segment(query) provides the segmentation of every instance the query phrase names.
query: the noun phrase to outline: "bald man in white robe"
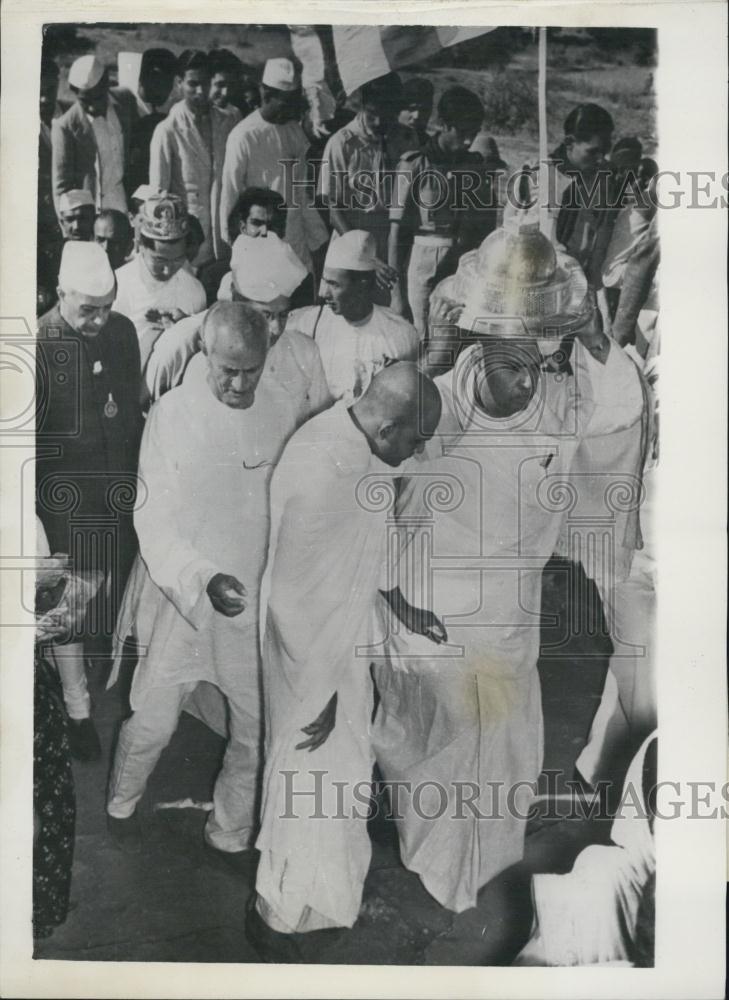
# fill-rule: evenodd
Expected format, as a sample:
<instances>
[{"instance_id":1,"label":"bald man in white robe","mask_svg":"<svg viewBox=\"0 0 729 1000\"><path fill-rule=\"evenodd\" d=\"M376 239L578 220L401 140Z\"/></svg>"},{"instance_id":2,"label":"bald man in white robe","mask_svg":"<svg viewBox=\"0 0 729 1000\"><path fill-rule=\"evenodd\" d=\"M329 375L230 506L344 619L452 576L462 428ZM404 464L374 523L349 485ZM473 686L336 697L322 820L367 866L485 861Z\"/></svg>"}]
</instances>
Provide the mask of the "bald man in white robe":
<instances>
[{"instance_id":1,"label":"bald man in white robe","mask_svg":"<svg viewBox=\"0 0 729 1000\"><path fill-rule=\"evenodd\" d=\"M425 444L437 424L441 404L433 384L411 364L395 364L374 378L365 395L349 409L342 402L312 419L289 441L272 483L272 529L265 588L267 595L263 641L266 749L261 829L256 845L261 853L256 884L258 900L247 921L248 936L263 955L297 961L297 948L290 934L328 927L351 927L357 918L371 851L361 801L356 798L355 785L366 799L374 762L368 734L373 695L367 653L374 602L383 579L388 503L396 467ZM312 792L317 785L324 818L312 818Z\"/></svg>"},{"instance_id":2,"label":"bald man in white robe","mask_svg":"<svg viewBox=\"0 0 729 1000\"><path fill-rule=\"evenodd\" d=\"M246 303L262 315L268 327L269 343L265 375L281 386L291 398L299 424L332 403L318 348L311 338L294 330L285 329L292 295L308 273L290 246L270 232L265 238L248 238L233 257L228 293L230 300ZM201 332L207 311L185 318L164 332L156 343L147 365L145 376L147 390L151 399L155 400L182 381L190 361L200 349L202 341Z\"/></svg>"},{"instance_id":3,"label":"bald man in white robe","mask_svg":"<svg viewBox=\"0 0 729 1000\"><path fill-rule=\"evenodd\" d=\"M140 480L147 490L135 513L135 524L141 553L127 587L118 628L119 645L131 631L141 651L131 690L132 716L123 724L110 777L107 805L109 831L122 848L137 852L142 845L136 808L160 754L174 733L184 702L202 680L217 686L228 701L230 737L214 793L214 807L204 831L207 844L231 855L249 848L256 826L255 805L259 779L261 726L258 593L268 542L270 477L284 444L295 427L296 415L283 389L261 379L267 351L267 327L258 313L241 303L219 303L206 315L203 352L193 360L186 381L153 406L147 420L140 457Z\"/></svg>"},{"instance_id":4,"label":"bald man in white robe","mask_svg":"<svg viewBox=\"0 0 729 1000\"><path fill-rule=\"evenodd\" d=\"M486 338L460 355L452 371L436 379L443 401L443 417L423 463L409 463L411 477L397 503L407 547L401 561L399 585L407 600L444 618L450 645L441 648L402 627L381 601L384 656L374 671L381 698L373 733L378 763L386 781L436 782L419 809L405 798L398 825L402 859L440 904L459 913L476 905L479 888L522 857L527 815L542 766L543 732L540 686L536 666L539 657L542 572L563 534L569 535L572 556L596 517L615 540L616 561L599 567L608 580L627 570L636 541L637 502L623 504L607 525L603 497L611 486L640 485L642 396L637 371L621 349L591 326L581 331L571 353L575 377L541 370L547 343ZM612 412L603 405L616 381L615 371L628 371L623 383L638 393ZM613 450L590 450L590 444L605 434ZM587 572L599 576L594 560L585 559ZM571 506L589 521L570 521ZM450 493L454 501L444 508L437 499ZM625 419L622 439L614 421Z\"/></svg>"}]
</instances>

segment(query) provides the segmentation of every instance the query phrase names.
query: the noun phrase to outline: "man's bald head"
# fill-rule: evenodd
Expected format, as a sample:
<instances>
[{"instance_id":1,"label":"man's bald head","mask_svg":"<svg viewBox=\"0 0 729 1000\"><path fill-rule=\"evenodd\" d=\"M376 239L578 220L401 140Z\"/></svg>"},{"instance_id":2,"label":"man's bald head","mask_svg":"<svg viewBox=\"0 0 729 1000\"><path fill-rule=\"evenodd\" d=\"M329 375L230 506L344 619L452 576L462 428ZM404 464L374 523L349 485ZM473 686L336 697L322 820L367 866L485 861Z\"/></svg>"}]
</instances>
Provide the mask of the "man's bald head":
<instances>
[{"instance_id":1,"label":"man's bald head","mask_svg":"<svg viewBox=\"0 0 729 1000\"><path fill-rule=\"evenodd\" d=\"M256 388L264 368L268 342L268 333L265 319L248 305L238 302L217 302L207 313L203 322L202 335L202 349L208 360L208 383L214 395L225 405L238 409L245 409L251 406L254 400Z\"/></svg>"},{"instance_id":2,"label":"man's bald head","mask_svg":"<svg viewBox=\"0 0 729 1000\"><path fill-rule=\"evenodd\" d=\"M352 407L352 412L368 439L372 451L387 464L397 466L414 454L422 451L426 442L435 432L441 413L441 399L435 384L411 362L398 362L387 367L374 376L363 396Z\"/></svg>"}]
</instances>

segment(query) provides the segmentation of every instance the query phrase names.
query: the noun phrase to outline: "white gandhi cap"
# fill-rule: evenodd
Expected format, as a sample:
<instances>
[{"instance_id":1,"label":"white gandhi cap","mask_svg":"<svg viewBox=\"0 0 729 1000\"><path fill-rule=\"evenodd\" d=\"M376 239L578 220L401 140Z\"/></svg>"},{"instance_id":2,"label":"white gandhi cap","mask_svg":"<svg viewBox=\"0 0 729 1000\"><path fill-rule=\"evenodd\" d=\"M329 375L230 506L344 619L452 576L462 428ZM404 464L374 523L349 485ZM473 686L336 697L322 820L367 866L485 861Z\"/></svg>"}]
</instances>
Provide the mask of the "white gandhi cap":
<instances>
[{"instance_id":1,"label":"white gandhi cap","mask_svg":"<svg viewBox=\"0 0 729 1000\"><path fill-rule=\"evenodd\" d=\"M262 77L262 84L271 88L287 92L297 91L300 87L300 82L293 62L286 58L273 58L266 62Z\"/></svg>"},{"instance_id":2,"label":"white gandhi cap","mask_svg":"<svg viewBox=\"0 0 729 1000\"><path fill-rule=\"evenodd\" d=\"M362 271L375 271L376 245L374 237L369 233L363 230L351 230L346 233L332 238L325 260L324 267L329 268Z\"/></svg>"},{"instance_id":3,"label":"white gandhi cap","mask_svg":"<svg viewBox=\"0 0 729 1000\"><path fill-rule=\"evenodd\" d=\"M67 241L63 248L59 274L59 287L65 291L74 291L93 298L105 298L115 289L115 278L106 253L101 246L93 242L79 241Z\"/></svg>"},{"instance_id":4,"label":"white gandhi cap","mask_svg":"<svg viewBox=\"0 0 729 1000\"><path fill-rule=\"evenodd\" d=\"M93 198L90 192L84 189L74 189L60 194L58 205L58 209L59 213L69 212L75 209L86 205L94 207L95 203Z\"/></svg>"},{"instance_id":5,"label":"white gandhi cap","mask_svg":"<svg viewBox=\"0 0 729 1000\"><path fill-rule=\"evenodd\" d=\"M244 234L238 237L233 246L231 264L234 285L239 294L250 300L264 303L269 302L280 296L290 297L306 276L308 272L289 244L279 238L276 234L268 233L267 237L250 237Z\"/></svg>"},{"instance_id":6,"label":"white gandhi cap","mask_svg":"<svg viewBox=\"0 0 729 1000\"><path fill-rule=\"evenodd\" d=\"M94 88L100 81L104 73L104 67L95 55L89 54L77 58L71 66L69 71L68 80L69 85L79 90L89 90Z\"/></svg>"}]
</instances>

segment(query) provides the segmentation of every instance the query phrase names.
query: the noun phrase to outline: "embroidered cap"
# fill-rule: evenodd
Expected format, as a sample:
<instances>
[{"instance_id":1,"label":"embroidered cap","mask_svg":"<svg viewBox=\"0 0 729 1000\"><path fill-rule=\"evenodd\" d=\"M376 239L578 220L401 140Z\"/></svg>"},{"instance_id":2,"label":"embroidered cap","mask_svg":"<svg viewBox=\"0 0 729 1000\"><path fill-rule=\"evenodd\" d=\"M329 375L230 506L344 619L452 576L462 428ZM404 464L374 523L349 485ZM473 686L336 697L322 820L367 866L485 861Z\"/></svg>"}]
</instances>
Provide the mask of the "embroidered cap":
<instances>
[{"instance_id":1,"label":"embroidered cap","mask_svg":"<svg viewBox=\"0 0 729 1000\"><path fill-rule=\"evenodd\" d=\"M141 209L140 231L143 236L153 239L164 241L172 241L184 238L188 234L189 225L186 206L180 197L162 191L147 198Z\"/></svg>"}]
</instances>

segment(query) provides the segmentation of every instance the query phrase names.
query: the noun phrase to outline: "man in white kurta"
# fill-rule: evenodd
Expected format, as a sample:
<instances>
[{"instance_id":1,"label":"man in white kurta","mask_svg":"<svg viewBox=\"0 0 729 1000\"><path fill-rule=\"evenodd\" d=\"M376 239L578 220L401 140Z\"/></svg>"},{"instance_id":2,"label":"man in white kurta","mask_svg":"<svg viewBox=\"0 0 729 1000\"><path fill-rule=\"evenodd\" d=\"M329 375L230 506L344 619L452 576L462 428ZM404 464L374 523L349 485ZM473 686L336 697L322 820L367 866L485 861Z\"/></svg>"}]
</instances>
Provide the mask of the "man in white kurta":
<instances>
[{"instance_id":1,"label":"man in white kurta","mask_svg":"<svg viewBox=\"0 0 729 1000\"><path fill-rule=\"evenodd\" d=\"M305 158L309 143L297 118L301 84L292 62L286 58L269 59L264 68L262 80L262 104L233 128L227 140L223 170L220 209L220 225L222 233L227 233L229 217L243 191L251 187L269 188L283 195L287 207L285 237L309 272L313 270L312 253L328 239L328 232L313 204L312 193L306 186L307 167Z\"/></svg>"},{"instance_id":2,"label":"man in white kurta","mask_svg":"<svg viewBox=\"0 0 729 1000\"><path fill-rule=\"evenodd\" d=\"M185 201L188 211L198 219L203 230L204 238L194 262L198 267L209 261L224 258L226 253L220 225L221 180L227 139L235 123L234 119L210 103L208 96L210 82L209 63L203 53L188 54L188 58L178 66L177 85L184 98L173 105L166 117L155 127L150 147L149 183L153 190L166 190L179 196ZM225 223L222 232L228 231Z\"/></svg>"},{"instance_id":3,"label":"man in white kurta","mask_svg":"<svg viewBox=\"0 0 729 1000\"><path fill-rule=\"evenodd\" d=\"M300 332L284 329L291 295L307 272L288 245L270 233L266 238L250 240L251 246L236 257L231 286L231 300L245 302L262 315L267 325L269 340L265 375L283 388L291 400L297 415L297 425L331 404L331 399L317 346L311 338ZM202 326L207 313L203 312L180 321L165 332L156 343L146 368L146 385L151 398L155 400L182 381L190 361L200 349Z\"/></svg>"},{"instance_id":4,"label":"man in white kurta","mask_svg":"<svg viewBox=\"0 0 729 1000\"><path fill-rule=\"evenodd\" d=\"M121 844L140 845L135 810L153 768L175 730L183 704L201 680L217 686L227 699L230 716L230 737L214 794L214 807L206 826L206 842L231 854L248 848L255 828L254 809L259 773L261 729L258 639L258 591L268 541L270 476L284 444L294 427L295 416L282 391L273 384L260 382L267 347L265 326L258 314L241 303L222 303L209 312L204 331L205 354L199 354L186 382L154 405L147 419L140 459L140 481L146 485L146 495L135 512L135 524L141 553L127 587L118 627L119 644L131 632L139 643L140 657L129 696L134 713L122 726L110 779L107 806L110 832Z\"/></svg>"},{"instance_id":5,"label":"man in white kurta","mask_svg":"<svg viewBox=\"0 0 729 1000\"><path fill-rule=\"evenodd\" d=\"M395 360L416 360L421 339L414 327L389 309L374 303L376 262L377 258L374 236L362 230L351 230L332 241L326 256L323 275L324 305L301 308L290 313L286 329L305 334L313 339L319 349L331 396L349 404L363 393L375 373L382 370L388 362Z\"/></svg>"},{"instance_id":6,"label":"man in white kurta","mask_svg":"<svg viewBox=\"0 0 729 1000\"><path fill-rule=\"evenodd\" d=\"M575 458L594 415L602 381L609 386L612 372L577 341L571 353L576 374L539 372L541 358L535 344L489 338L460 355L453 370L436 380L445 409L428 461L413 475L399 502L403 531L415 524L415 539L403 556L398 583L408 601L442 616L449 635L449 646L437 646L396 626L382 606L385 657L375 673L382 700L373 732L378 762L386 780L440 783L420 811L407 801L399 825L402 861L420 875L426 888L442 905L459 912L475 905L479 888L522 856L527 810L542 766L542 717L540 687L536 667L539 651L542 571L558 543L575 473ZM444 509L437 505L441 480L454 501ZM619 479L624 468L606 464L603 471ZM493 402L506 392L504 416ZM520 357L533 356L531 377ZM508 380L514 379L514 397L509 404Z\"/></svg>"},{"instance_id":7,"label":"man in white kurta","mask_svg":"<svg viewBox=\"0 0 729 1000\"><path fill-rule=\"evenodd\" d=\"M261 925L283 934L336 926L352 926L358 914L371 852L364 813L354 794L357 784L366 800L373 762L369 736L372 691L366 647L370 641L374 601L381 581L394 468L420 448L438 424L439 400L431 382L410 365L393 365L374 379L367 393L350 410L341 402L303 425L288 444L272 482L272 530L266 581L267 604L262 648L266 715L266 754L257 881L258 902L247 929L253 941L260 941ZM313 817L312 792L319 785L320 819Z\"/></svg>"}]
</instances>

